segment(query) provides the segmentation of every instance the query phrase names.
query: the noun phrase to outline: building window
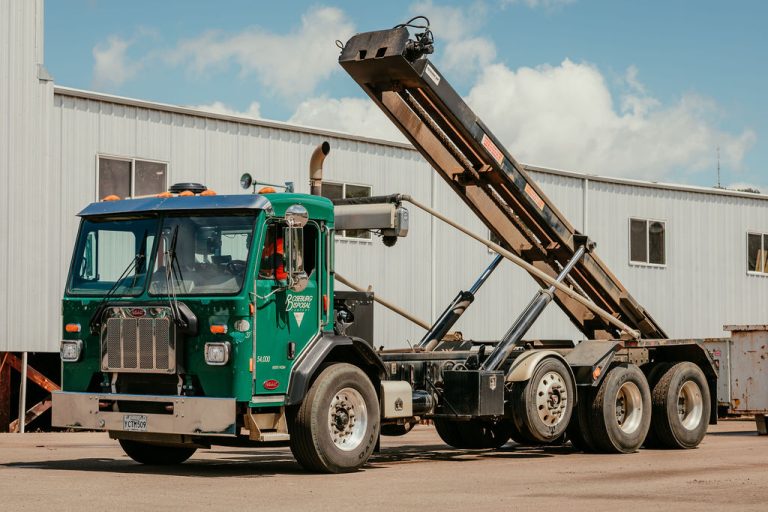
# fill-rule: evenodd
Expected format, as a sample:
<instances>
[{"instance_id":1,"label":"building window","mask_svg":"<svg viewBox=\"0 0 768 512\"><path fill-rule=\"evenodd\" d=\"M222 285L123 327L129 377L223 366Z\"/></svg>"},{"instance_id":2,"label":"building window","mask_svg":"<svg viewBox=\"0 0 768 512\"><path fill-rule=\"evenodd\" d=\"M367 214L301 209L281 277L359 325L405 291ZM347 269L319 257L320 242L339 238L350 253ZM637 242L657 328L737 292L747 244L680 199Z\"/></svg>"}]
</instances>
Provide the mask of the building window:
<instances>
[{"instance_id":1,"label":"building window","mask_svg":"<svg viewBox=\"0 0 768 512\"><path fill-rule=\"evenodd\" d=\"M629 231L629 240L630 264L655 265L662 266L666 265L666 246L665 241L666 223L662 221L630 218Z\"/></svg>"},{"instance_id":2,"label":"building window","mask_svg":"<svg viewBox=\"0 0 768 512\"><path fill-rule=\"evenodd\" d=\"M768 274L768 234L749 232L747 235L747 271L751 273Z\"/></svg>"},{"instance_id":3,"label":"building window","mask_svg":"<svg viewBox=\"0 0 768 512\"><path fill-rule=\"evenodd\" d=\"M360 185L352 184L327 182L323 181L321 192L323 196L332 200L337 199L343 199L371 197L371 187L366 185ZM371 240L371 233L367 230L341 230L336 234L344 238L359 240Z\"/></svg>"},{"instance_id":4,"label":"building window","mask_svg":"<svg viewBox=\"0 0 768 512\"><path fill-rule=\"evenodd\" d=\"M102 199L110 195L114 195L121 198L138 197L157 194L167 190L167 163L154 161L126 158L101 156L97 157L98 167L98 181L97 198Z\"/></svg>"}]
</instances>

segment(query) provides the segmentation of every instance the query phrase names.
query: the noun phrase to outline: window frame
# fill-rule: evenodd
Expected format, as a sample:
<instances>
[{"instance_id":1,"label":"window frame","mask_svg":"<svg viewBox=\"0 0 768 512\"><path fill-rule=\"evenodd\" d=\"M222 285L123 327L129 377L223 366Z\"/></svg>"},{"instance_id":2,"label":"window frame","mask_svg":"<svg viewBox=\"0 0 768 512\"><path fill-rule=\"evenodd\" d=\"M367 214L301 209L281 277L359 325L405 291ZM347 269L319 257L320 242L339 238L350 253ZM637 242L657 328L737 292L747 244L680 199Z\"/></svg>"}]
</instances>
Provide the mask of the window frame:
<instances>
[{"instance_id":1,"label":"window frame","mask_svg":"<svg viewBox=\"0 0 768 512\"><path fill-rule=\"evenodd\" d=\"M165 165L165 190L158 192L161 193L167 190L169 185L170 161L139 157L130 157L105 153L96 153L95 158L95 181L96 201L101 201L103 198L101 194L99 182L100 182L100 160L101 158L126 162L130 162L130 175L129 179L130 187L130 195L126 198L120 199L133 199L141 197L151 197L153 194L138 196L135 195L135 184L136 162L138 161Z\"/></svg>"},{"instance_id":2,"label":"window frame","mask_svg":"<svg viewBox=\"0 0 768 512\"><path fill-rule=\"evenodd\" d=\"M763 232L755 230L747 230L745 238L745 252L746 274L751 276L764 277L768 277L768 271L765 266L762 272L758 271L753 271L749 270L749 235L759 235L761 239L761 250L764 251L768 250L765 244L766 240L768 237L768 232Z\"/></svg>"},{"instance_id":3,"label":"window frame","mask_svg":"<svg viewBox=\"0 0 768 512\"><path fill-rule=\"evenodd\" d=\"M628 264L631 266L645 267L666 268L668 265L667 236L668 232L667 225L667 220L663 219L659 219L638 217L629 217L627 225L628 241ZM664 227L664 246L663 251L664 259L664 263L650 263L650 223L655 222L661 223ZM632 220L637 221L642 221L646 223L645 233L646 247L646 261L638 261L632 260Z\"/></svg>"},{"instance_id":4,"label":"window frame","mask_svg":"<svg viewBox=\"0 0 768 512\"><path fill-rule=\"evenodd\" d=\"M369 197L373 197L373 189L372 185L361 183L339 181L327 180L323 180L323 185L328 184L338 186L342 186L342 198L346 200L347 187L348 185L358 187L366 187L369 191ZM367 238L354 237L346 236L346 230L340 230L334 229L335 236L335 240L371 244L373 241L373 234Z\"/></svg>"}]
</instances>

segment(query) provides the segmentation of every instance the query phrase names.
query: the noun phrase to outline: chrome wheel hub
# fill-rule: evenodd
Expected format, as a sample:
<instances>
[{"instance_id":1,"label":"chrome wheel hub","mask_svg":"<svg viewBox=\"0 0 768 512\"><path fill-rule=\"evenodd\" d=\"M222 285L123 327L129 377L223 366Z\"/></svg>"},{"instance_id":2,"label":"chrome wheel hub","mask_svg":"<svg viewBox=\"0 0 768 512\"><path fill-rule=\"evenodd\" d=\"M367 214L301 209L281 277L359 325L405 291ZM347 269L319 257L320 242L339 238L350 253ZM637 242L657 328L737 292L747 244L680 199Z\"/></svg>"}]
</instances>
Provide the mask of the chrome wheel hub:
<instances>
[{"instance_id":1,"label":"chrome wheel hub","mask_svg":"<svg viewBox=\"0 0 768 512\"><path fill-rule=\"evenodd\" d=\"M336 393L330 403L328 417L330 433L334 444L340 449L346 451L354 450L362 443L367 427L368 420L365 402L360 392L352 388L343 388Z\"/></svg>"},{"instance_id":2,"label":"chrome wheel hub","mask_svg":"<svg viewBox=\"0 0 768 512\"><path fill-rule=\"evenodd\" d=\"M689 380L684 383L678 394L678 413L682 426L688 430L693 430L698 427L701 421L703 413L703 400L700 388L695 382Z\"/></svg>"},{"instance_id":3,"label":"chrome wheel hub","mask_svg":"<svg viewBox=\"0 0 768 512\"><path fill-rule=\"evenodd\" d=\"M554 372L548 372L542 378L537 385L536 396L536 406L539 417L543 424L551 427L557 425L563 421L569 398L566 383L564 377L558 373Z\"/></svg>"},{"instance_id":4,"label":"chrome wheel hub","mask_svg":"<svg viewBox=\"0 0 768 512\"><path fill-rule=\"evenodd\" d=\"M637 385L632 382L625 382L619 389L616 396L616 418L619 428L624 432L628 434L634 433L639 427L641 423L643 412L642 395Z\"/></svg>"}]
</instances>

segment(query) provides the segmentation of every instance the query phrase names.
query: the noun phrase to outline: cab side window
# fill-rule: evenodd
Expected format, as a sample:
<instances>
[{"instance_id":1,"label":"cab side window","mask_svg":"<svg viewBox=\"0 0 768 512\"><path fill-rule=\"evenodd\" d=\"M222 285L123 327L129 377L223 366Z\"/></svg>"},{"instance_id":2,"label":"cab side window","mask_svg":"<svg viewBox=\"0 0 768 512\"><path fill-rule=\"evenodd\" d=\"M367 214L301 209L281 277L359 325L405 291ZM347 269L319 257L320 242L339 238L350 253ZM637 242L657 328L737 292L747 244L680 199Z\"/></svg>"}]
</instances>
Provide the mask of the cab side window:
<instances>
[{"instance_id":1,"label":"cab side window","mask_svg":"<svg viewBox=\"0 0 768 512\"><path fill-rule=\"evenodd\" d=\"M275 223L268 226L262 251L258 279L269 279L283 281L287 279L287 274L285 270L286 263L285 244L282 224ZM311 277L316 265L318 233L316 226L309 224L304 227L303 259L305 272Z\"/></svg>"}]
</instances>

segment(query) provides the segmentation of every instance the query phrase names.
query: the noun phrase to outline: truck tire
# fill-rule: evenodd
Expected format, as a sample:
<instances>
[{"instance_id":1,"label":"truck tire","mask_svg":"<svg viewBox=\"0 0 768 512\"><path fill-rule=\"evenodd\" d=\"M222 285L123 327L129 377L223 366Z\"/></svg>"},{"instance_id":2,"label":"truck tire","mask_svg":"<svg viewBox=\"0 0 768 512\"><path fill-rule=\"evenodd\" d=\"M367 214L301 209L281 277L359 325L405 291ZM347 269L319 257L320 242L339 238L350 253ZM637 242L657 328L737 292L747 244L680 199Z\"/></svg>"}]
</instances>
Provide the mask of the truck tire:
<instances>
[{"instance_id":1,"label":"truck tire","mask_svg":"<svg viewBox=\"0 0 768 512\"><path fill-rule=\"evenodd\" d=\"M697 365L689 362L681 362L667 369L654 385L652 393L652 418L651 429L660 447L676 449L690 449L698 446L706 434L711 408L709 389L705 375Z\"/></svg>"},{"instance_id":2,"label":"truck tire","mask_svg":"<svg viewBox=\"0 0 768 512\"><path fill-rule=\"evenodd\" d=\"M652 403L653 401L653 390L656 384L673 364L668 362L658 362L646 368L642 368L645 374L652 394ZM663 447L654 431L654 424L656 420L652 411L651 420L651 425L643 445L646 448L654 449Z\"/></svg>"},{"instance_id":3,"label":"truck tire","mask_svg":"<svg viewBox=\"0 0 768 512\"><path fill-rule=\"evenodd\" d=\"M510 438L510 431L508 423L503 421L495 423L474 419L467 421L459 421L442 418L435 418L434 422L437 433L444 442L452 447L460 449L493 449L502 447Z\"/></svg>"},{"instance_id":4,"label":"truck tire","mask_svg":"<svg viewBox=\"0 0 768 512\"><path fill-rule=\"evenodd\" d=\"M510 439L514 442L519 445L528 446L532 446L539 445L542 443L535 439L529 434L521 432L518 430L513 419L509 419L505 420L509 427L510 435Z\"/></svg>"},{"instance_id":5,"label":"truck tire","mask_svg":"<svg viewBox=\"0 0 768 512\"><path fill-rule=\"evenodd\" d=\"M592 441L590 421L589 420L592 402L594 398L594 390L588 386L580 389L578 400L575 406L570 422L566 431L567 438L571 443L574 449L588 453L596 451Z\"/></svg>"},{"instance_id":6,"label":"truck tire","mask_svg":"<svg viewBox=\"0 0 768 512\"><path fill-rule=\"evenodd\" d=\"M651 397L646 377L638 367L632 364L615 366L607 374L597 390L592 401L589 421L591 439L596 450L605 453L631 453L637 451L644 441L650 426L651 416Z\"/></svg>"},{"instance_id":7,"label":"truck tire","mask_svg":"<svg viewBox=\"0 0 768 512\"><path fill-rule=\"evenodd\" d=\"M131 440L120 439L119 442L123 450L130 458L139 463L147 465L175 465L183 463L187 460L196 452L196 448L192 447L176 446L166 446L150 444Z\"/></svg>"},{"instance_id":8,"label":"truck tire","mask_svg":"<svg viewBox=\"0 0 768 512\"><path fill-rule=\"evenodd\" d=\"M327 473L341 473L355 471L365 464L376 446L380 431L380 418L378 397L371 381L361 369L347 363L338 363L325 367L312 384L302 403L288 409L288 414L291 451L298 462L306 470Z\"/></svg>"},{"instance_id":9,"label":"truck tire","mask_svg":"<svg viewBox=\"0 0 768 512\"><path fill-rule=\"evenodd\" d=\"M540 443L549 443L563 435L571 419L575 397L575 386L568 369L563 362L556 358L549 357L542 360L537 366L529 380L525 382L517 382L513 384L512 395L513 420L521 438Z\"/></svg>"}]
</instances>

